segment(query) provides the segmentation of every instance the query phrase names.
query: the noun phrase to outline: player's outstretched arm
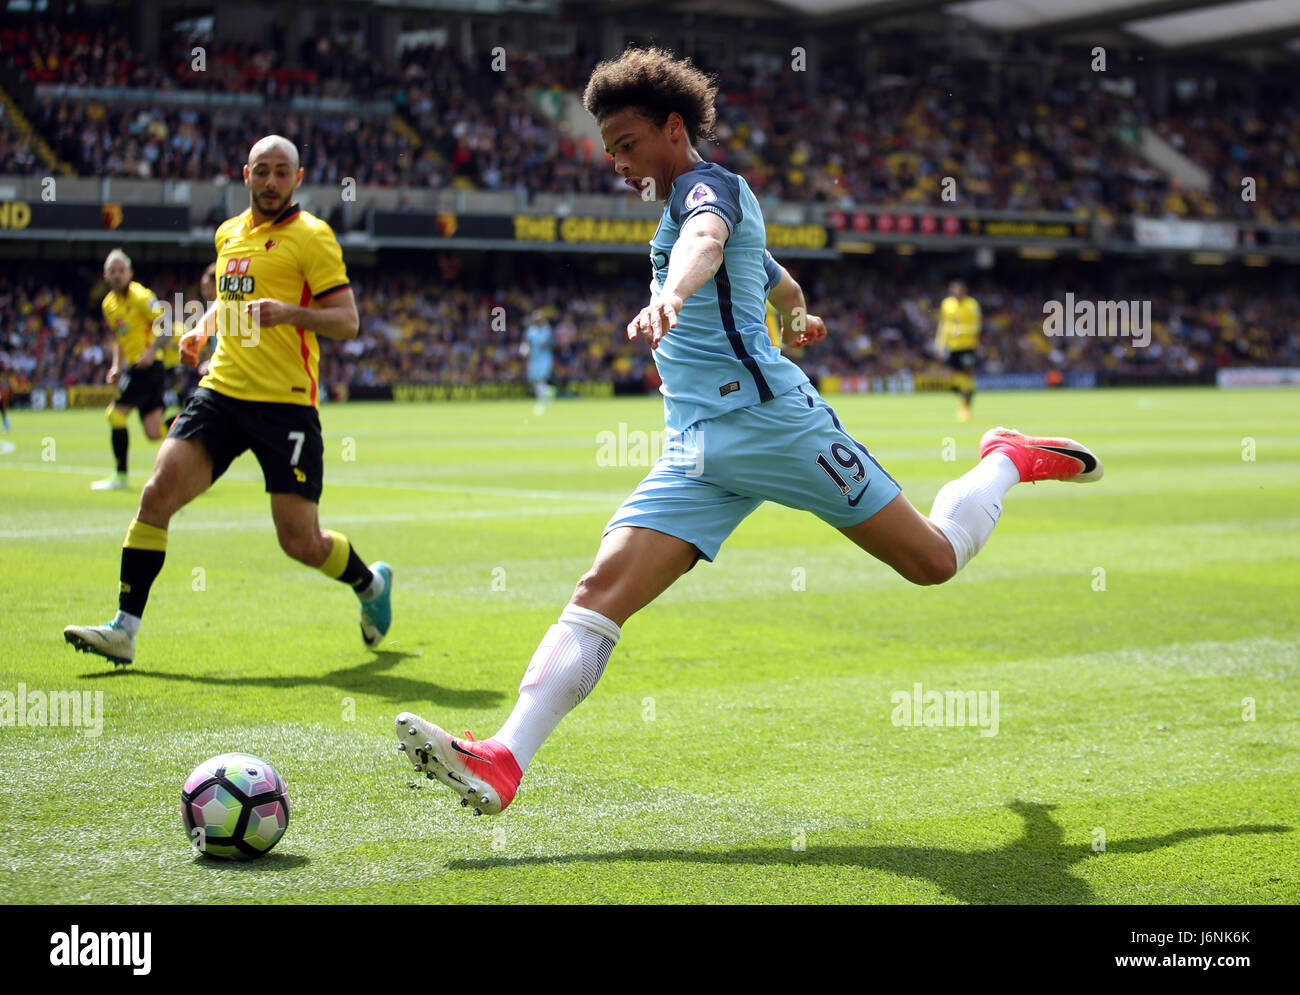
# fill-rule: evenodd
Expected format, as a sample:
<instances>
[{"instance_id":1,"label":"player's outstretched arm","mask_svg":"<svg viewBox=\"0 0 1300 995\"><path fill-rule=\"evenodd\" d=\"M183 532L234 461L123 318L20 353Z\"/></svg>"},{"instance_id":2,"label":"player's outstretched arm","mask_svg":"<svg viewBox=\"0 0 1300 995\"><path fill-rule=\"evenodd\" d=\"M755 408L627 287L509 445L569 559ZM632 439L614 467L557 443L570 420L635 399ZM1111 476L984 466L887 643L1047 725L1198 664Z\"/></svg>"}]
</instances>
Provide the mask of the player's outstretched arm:
<instances>
[{"instance_id":1,"label":"player's outstretched arm","mask_svg":"<svg viewBox=\"0 0 1300 995\"><path fill-rule=\"evenodd\" d=\"M710 212L702 212L687 220L672 250L664 285L659 295L627 325L627 334L629 341L643 334L655 349L660 339L675 325L684 301L715 275L723 259L724 247L730 233L725 220Z\"/></svg>"},{"instance_id":2,"label":"player's outstretched arm","mask_svg":"<svg viewBox=\"0 0 1300 995\"><path fill-rule=\"evenodd\" d=\"M725 245L730 233L727 223L718 215L706 210L689 219L682 228L672 251L662 293L663 297L676 297L683 301L689 297L715 275L722 262Z\"/></svg>"}]
</instances>

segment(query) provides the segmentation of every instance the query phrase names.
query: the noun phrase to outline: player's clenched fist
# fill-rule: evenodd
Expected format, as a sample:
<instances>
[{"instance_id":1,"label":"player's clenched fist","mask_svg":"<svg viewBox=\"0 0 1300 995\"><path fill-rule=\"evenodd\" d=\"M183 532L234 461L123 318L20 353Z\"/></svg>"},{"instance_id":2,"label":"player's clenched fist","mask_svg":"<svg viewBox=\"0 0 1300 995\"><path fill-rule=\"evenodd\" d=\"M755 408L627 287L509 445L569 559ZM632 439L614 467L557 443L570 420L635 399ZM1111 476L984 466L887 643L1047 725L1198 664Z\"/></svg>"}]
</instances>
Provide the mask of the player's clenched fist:
<instances>
[{"instance_id":1,"label":"player's clenched fist","mask_svg":"<svg viewBox=\"0 0 1300 995\"><path fill-rule=\"evenodd\" d=\"M823 321L818 315L805 315L803 330L792 345L796 347L803 347L822 340L826 334L826 329Z\"/></svg>"},{"instance_id":2,"label":"player's clenched fist","mask_svg":"<svg viewBox=\"0 0 1300 995\"><path fill-rule=\"evenodd\" d=\"M630 342L640 336L644 336L653 348L657 348L659 342L668 331L676 326L678 315L683 305L682 299L676 295L652 298L651 303L641 310L635 319L626 326L627 337Z\"/></svg>"},{"instance_id":3,"label":"player's clenched fist","mask_svg":"<svg viewBox=\"0 0 1300 995\"><path fill-rule=\"evenodd\" d=\"M195 327L184 333L179 342L179 351L181 360L185 366L194 367L198 365L199 356L209 336L201 327Z\"/></svg>"}]
</instances>

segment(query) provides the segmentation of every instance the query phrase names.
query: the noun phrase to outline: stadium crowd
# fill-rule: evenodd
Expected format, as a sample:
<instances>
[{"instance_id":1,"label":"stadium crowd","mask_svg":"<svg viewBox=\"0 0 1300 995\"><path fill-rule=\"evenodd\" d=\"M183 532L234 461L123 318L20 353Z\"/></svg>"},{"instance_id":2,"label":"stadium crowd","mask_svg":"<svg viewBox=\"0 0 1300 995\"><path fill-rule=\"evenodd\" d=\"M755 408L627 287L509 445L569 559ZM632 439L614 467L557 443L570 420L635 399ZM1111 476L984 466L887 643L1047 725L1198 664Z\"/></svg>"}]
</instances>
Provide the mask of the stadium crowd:
<instances>
[{"instance_id":1,"label":"stadium crowd","mask_svg":"<svg viewBox=\"0 0 1300 995\"><path fill-rule=\"evenodd\" d=\"M29 175L37 171L40 167L39 155L31 136L23 133L11 119L5 107L0 103L0 174Z\"/></svg>"},{"instance_id":2,"label":"stadium crowd","mask_svg":"<svg viewBox=\"0 0 1300 995\"><path fill-rule=\"evenodd\" d=\"M1269 120L1259 118L1255 97L1222 89L1211 97L1173 96L1167 113L1157 113L1140 95L1124 96L1081 66L1062 65L1046 83L994 82L981 67L962 67L966 75L934 83L921 63L908 72L869 73L848 63L824 66L815 90L787 66L730 68L720 72L719 119L709 157L743 175L763 198L855 205L931 204L992 209L1239 219L1275 223L1300 221L1300 102L1293 95L1271 103ZM196 72L190 43L176 43L157 64L136 60L124 40L111 29L63 34L49 27L35 37L25 29L0 31L0 56L29 81L260 93L270 102L262 111L111 103L98 98L44 100L33 118L53 148L83 174L237 180L249 133L281 132L298 139L310 177L325 183L350 175L362 183L542 192L622 191L597 143L570 134L557 115L560 90L580 91L592 58L508 52L505 71L494 71L489 57L468 59L455 48L409 48L389 70L346 35L303 43L296 68L285 68L284 42L274 31L263 46L220 46ZM1209 172L1212 186L1205 193L1182 187L1136 153L1135 137L1147 126ZM372 118L337 110L284 110L284 101L299 96L384 101L393 112ZM1255 199L1242 198L1241 180L1248 175L1257 183ZM953 177L955 200L941 198L944 177Z\"/></svg>"},{"instance_id":3,"label":"stadium crowd","mask_svg":"<svg viewBox=\"0 0 1300 995\"><path fill-rule=\"evenodd\" d=\"M523 382L525 365L518 352L523 330L535 314L552 326L556 340L556 382L620 381L655 386L653 365L645 345L624 340L625 323L644 303L644 282L634 278L605 280L597 290L589 275L515 281L502 289L484 280L431 280L427 273L353 272L361 321L358 337L350 342L322 342L321 379L335 391L407 383ZM1061 371L1182 376L1204 374L1224 365L1300 365L1300 295L1229 281L1193 285L1174 279L1132 279L1126 287L1063 269L1032 275L1003 274L971 280L971 291L983 308L982 369L984 373ZM792 356L813 376L939 373L943 366L929 351L943 281L918 268L892 273L828 265L799 275L807 287L810 308L822 314L831 333L826 341ZM29 385L46 388L104 382L112 354L97 304L104 289L83 273L75 280L26 275L0 286L0 359ZM1129 338L1050 338L1043 331L1044 302L1064 299L1067 291L1080 300L1151 300L1150 344L1141 349ZM149 287L165 300L177 293L196 299L192 278L164 269L148 275Z\"/></svg>"},{"instance_id":4,"label":"stadium crowd","mask_svg":"<svg viewBox=\"0 0 1300 995\"><path fill-rule=\"evenodd\" d=\"M414 150L407 135L388 126L384 120L353 115L330 116L229 107L202 108L104 104L63 100L43 105L40 125L53 147L76 162L80 172L95 175L239 182L247 152L236 152L248 144L248 134L288 133L294 136L303 158L304 182L334 184L351 175L358 183L389 186L410 181Z\"/></svg>"},{"instance_id":5,"label":"stadium crowd","mask_svg":"<svg viewBox=\"0 0 1300 995\"><path fill-rule=\"evenodd\" d=\"M5 61L31 83L49 83L91 87L120 87L164 91L179 89L206 89L223 92L256 93L283 99L298 96L353 98L385 83L378 62L364 53L359 37L343 33L310 37L300 44L296 66L287 66L284 26L277 21L264 42L224 42L215 46L175 36L156 59L144 57L137 46L116 26L64 30L55 25L37 22L31 26L0 29L0 50Z\"/></svg>"},{"instance_id":6,"label":"stadium crowd","mask_svg":"<svg viewBox=\"0 0 1300 995\"><path fill-rule=\"evenodd\" d=\"M1116 279L1113 274L1086 275L1065 266L1051 272L1031 273L1002 272L969 279L970 292L981 306L980 371L985 373L1076 372L1181 377L1204 375L1224 366L1293 365L1300 362L1300 301L1292 294L1279 299L1277 288L1261 282L1249 287L1229 280L1195 283L1169 277ZM839 332L799 358L806 370L822 376L867 373L881 377L907 369L914 373L935 371L928 349L934 335L936 310L943 293L936 279L909 274L867 276L835 266L813 281L809 299L821 307L828 327ZM1132 336L1049 336L1045 331L1045 304L1070 300L1150 303L1149 341L1134 328Z\"/></svg>"}]
</instances>

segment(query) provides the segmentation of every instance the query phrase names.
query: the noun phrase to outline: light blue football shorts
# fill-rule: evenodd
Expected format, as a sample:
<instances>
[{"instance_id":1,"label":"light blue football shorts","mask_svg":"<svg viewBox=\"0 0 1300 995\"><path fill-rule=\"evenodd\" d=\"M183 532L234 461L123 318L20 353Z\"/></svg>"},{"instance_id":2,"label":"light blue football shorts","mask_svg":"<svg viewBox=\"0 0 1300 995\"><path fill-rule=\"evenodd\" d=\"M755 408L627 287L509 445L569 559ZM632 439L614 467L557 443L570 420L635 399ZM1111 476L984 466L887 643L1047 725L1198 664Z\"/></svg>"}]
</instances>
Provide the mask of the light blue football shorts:
<instances>
[{"instance_id":1,"label":"light blue football shorts","mask_svg":"<svg viewBox=\"0 0 1300 995\"><path fill-rule=\"evenodd\" d=\"M529 358L527 374L527 378L530 383L536 383L549 380L553 372L554 364L552 354L547 353L539 356L535 354Z\"/></svg>"},{"instance_id":2,"label":"light blue football shorts","mask_svg":"<svg viewBox=\"0 0 1300 995\"><path fill-rule=\"evenodd\" d=\"M873 516L901 492L901 488L860 443L846 432L834 412L807 382L767 401L698 422L680 433L666 432L662 455L605 527L605 534L624 525L654 529L694 544L705 559L712 561L731 532L765 500L812 513L836 528L851 527Z\"/></svg>"}]
</instances>

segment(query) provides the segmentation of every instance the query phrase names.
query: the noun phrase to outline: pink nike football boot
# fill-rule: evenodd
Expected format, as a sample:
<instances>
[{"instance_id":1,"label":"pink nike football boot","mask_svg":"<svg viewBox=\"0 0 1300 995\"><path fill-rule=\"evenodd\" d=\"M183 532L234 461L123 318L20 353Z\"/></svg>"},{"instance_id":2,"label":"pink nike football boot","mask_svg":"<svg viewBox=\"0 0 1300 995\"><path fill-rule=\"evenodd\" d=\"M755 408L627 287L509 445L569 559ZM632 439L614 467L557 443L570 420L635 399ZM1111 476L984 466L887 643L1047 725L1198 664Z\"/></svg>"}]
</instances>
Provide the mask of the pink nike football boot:
<instances>
[{"instance_id":1,"label":"pink nike football boot","mask_svg":"<svg viewBox=\"0 0 1300 995\"><path fill-rule=\"evenodd\" d=\"M472 806L475 815L500 814L513 800L523 774L509 749L493 739L476 742L467 731L465 740L453 737L436 725L408 712L397 715L395 729L400 749L407 754L417 772L425 772L430 779L437 778L462 796L462 806Z\"/></svg>"}]
</instances>

